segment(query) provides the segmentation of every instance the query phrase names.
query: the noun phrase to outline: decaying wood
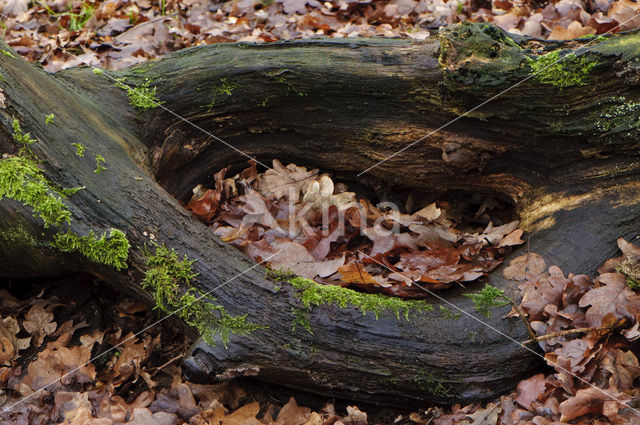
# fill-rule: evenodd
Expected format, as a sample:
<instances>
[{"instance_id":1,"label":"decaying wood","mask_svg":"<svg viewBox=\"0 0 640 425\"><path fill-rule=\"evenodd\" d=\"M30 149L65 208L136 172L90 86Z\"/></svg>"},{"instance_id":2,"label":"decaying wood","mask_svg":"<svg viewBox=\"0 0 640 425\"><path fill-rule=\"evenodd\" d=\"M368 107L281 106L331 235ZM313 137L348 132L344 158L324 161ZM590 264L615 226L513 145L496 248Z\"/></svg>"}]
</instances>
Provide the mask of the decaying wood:
<instances>
[{"instance_id":1,"label":"decaying wood","mask_svg":"<svg viewBox=\"0 0 640 425\"><path fill-rule=\"evenodd\" d=\"M395 39L314 40L263 44L226 44L192 48L114 75L136 85L148 79L165 107L199 127L193 126L166 110L134 111L124 91L86 67L49 75L19 59L0 54L0 64L7 107L0 110L0 152L16 152L11 135L12 115L40 141L31 145L49 179L62 187L86 186L66 201L73 215L70 229L81 235L113 228L124 231L132 246L126 271L121 272L48 247L55 228L44 229L29 207L9 199L0 199L0 230L18 229L41 243L0 238L0 275L7 277L52 276L84 271L149 299L139 285L146 266L141 249L151 236L195 261L196 284L205 291L234 279L213 293L231 314L247 314L249 320L269 327L246 336L233 336L229 348L199 346L186 361L189 373L231 376L250 373L264 380L320 393L382 403L399 403L420 400L444 402L486 399L509 389L540 365L538 357L491 329L463 315L459 320L447 319L432 300L435 310L413 316L409 322L384 312L378 320L351 307L321 306L308 313L313 335L299 326L293 333L291 307L298 305L295 291L284 283L279 293L259 266L239 276L253 265L247 258L218 239L179 204L196 184L210 180L212 173L229 164L239 171L248 159L216 138L266 163L274 158L324 170L379 198L405 198L409 192L438 193L474 192L499 196L512 202L528 234L528 244L512 253L515 257L529 249L566 271L591 272L616 251L615 239L636 237L639 226L638 120L640 36L632 34L600 41L579 57L598 62L578 84L560 88L535 76L364 174L358 173L532 74L528 56L581 45L515 39L519 47L493 26L468 25L446 30L424 41ZM530 338L518 318L502 319L506 306L485 322L519 342ZM75 157L73 141L106 158L107 171L97 174L92 159ZM478 288L476 284L443 292L451 302L472 313L474 305L461 294ZM517 298L515 285L494 272L487 280ZM219 88L226 81L236 85L230 95ZM43 117L54 111L55 123L46 125Z\"/></svg>"}]
</instances>

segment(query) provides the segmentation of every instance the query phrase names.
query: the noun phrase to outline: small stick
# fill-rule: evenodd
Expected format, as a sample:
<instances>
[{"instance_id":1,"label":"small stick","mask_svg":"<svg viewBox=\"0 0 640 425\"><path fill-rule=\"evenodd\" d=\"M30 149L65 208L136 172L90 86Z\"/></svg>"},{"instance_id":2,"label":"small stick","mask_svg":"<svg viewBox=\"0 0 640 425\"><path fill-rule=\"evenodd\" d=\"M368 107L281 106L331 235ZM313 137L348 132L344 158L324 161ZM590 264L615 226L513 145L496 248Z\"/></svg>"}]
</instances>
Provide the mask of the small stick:
<instances>
[{"instance_id":1,"label":"small stick","mask_svg":"<svg viewBox=\"0 0 640 425\"><path fill-rule=\"evenodd\" d=\"M161 370L172 363L179 359L183 357L184 356L180 354L171 359L164 364L156 368L154 372L150 375L153 377L154 376Z\"/></svg>"},{"instance_id":2,"label":"small stick","mask_svg":"<svg viewBox=\"0 0 640 425\"><path fill-rule=\"evenodd\" d=\"M620 328L622 328L622 323L617 325L605 326L599 327L579 328L560 331L548 334L531 339L523 342L522 344L525 345L554 338L557 337L581 333L587 333L595 331L602 331L606 330L608 331Z\"/></svg>"},{"instance_id":3,"label":"small stick","mask_svg":"<svg viewBox=\"0 0 640 425\"><path fill-rule=\"evenodd\" d=\"M503 297L508 300L526 327L528 332L531 337L531 341L537 341L539 338L531 326L525 314L520 309L514 300L509 297Z\"/></svg>"}]
</instances>

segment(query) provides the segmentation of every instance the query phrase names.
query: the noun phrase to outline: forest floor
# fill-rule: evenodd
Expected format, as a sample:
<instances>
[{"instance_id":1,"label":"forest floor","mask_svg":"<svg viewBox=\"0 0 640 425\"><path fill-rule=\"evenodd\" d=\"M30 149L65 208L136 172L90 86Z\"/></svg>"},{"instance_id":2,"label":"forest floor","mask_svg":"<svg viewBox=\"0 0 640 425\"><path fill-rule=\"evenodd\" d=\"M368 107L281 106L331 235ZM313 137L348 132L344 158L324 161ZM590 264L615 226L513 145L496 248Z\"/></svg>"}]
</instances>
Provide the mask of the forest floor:
<instances>
[{"instance_id":1,"label":"forest floor","mask_svg":"<svg viewBox=\"0 0 640 425\"><path fill-rule=\"evenodd\" d=\"M566 274L533 254L515 260L505 271L508 277L519 281L523 296L521 306L537 335L547 337L537 341L548 367L539 374L519 383L515 391L484 405L438 407L417 405L414 411L398 411L328 399L247 381L206 385L184 381L179 361L192 342L168 322L136 334L157 320L158 314L136 300L123 298L90 276L75 276L55 281L0 281L0 322L0 424L111 424L276 425L462 424L640 423L639 353L640 279L640 249L621 239L622 256L604 263L596 277ZM332 0L240 0L216 3L205 0L136 0L132 1L0 0L4 38L17 53L51 72L85 64L114 70L138 64L169 52L196 45L238 41L265 42L298 38L394 36L424 39L441 26L465 20L491 22L511 32L547 39L566 39L639 28L640 19L628 21L640 11L640 2L629 0L562 0L555 2L516 0Z\"/></svg>"},{"instance_id":2,"label":"forest floor","mask_svg":"<svg viewBox=\"0 0 640 425\"><path fill-rule=\"evenodd\" d=\"M518 383L515 390L487 403L441 407L416 403L412 411L353 404L248 380L206 384L190 382L182 375L181 361L191 344L188 333L139 300L128 299L91 276L76 276L55 280L6 280L0 284L0 315L0 425L18 424L129 425L330 425L407 424L543 425L564 423L579 424L640 424L640 384L640 343L640 248L622 239L617 242L622 255L604 262L595 278L584 275L566 275L556 266L548 267L540 256L530 252L514 259L501 271L505 278L518 281L523 300L508 316L527 317L533 340L521 343L536 348L547 365L539 373ZM462 232L454 227L456 216L448 203L434 202L411 214L370 210L383 224L390 221L413 222L400 234L416 243L410 250L406 241L376 255L384 269L342 248L351 246L351 242L337 240L326 245L331 249L311 264L317 277L316 265L331 266L325 275L347 277L356 266L358 277L322 283L375 287L394 296L415 297L412 286L398 276L411 275L411 280L440 289L462 279L449 273L460 266L468 274L474 257L500 263L501 248L520 243L521 230L508 223L494 228L490 221L484 230ZM229 242L256 245L268 251L268 239L254 238L273 230L269 220L254 223L246 229L228 224L244 222L242 214L258 210L274 211L279 199L264 197L262 184L271 189L274 175L258 175L254 164L240 175L226 178L223 173L216 174L215 189L201 188L187 205L198 219L211 222L212 231L234 236ZM491 315L491 308L506 304L503 291L489 286L472 294L478 314ZM312 242L314 253L327 237L310 232L305 241L281 241L293 250L287 257L294 258ZM297 206L318 201L315 186L330 184L328 175L316 175ZM357 238L359 248L368 252L385 244L382 237ZM317 203L334 210L351 193L346 191L333 195L333 183L329 203ZM323 259L328 255L350 260L342 267ZM443 233L447 239L423 237L427 228ZM248 188L245 195L233 195L232 184ZM437 253L445 252L450 264L439 265ZM475 280L491 270L482 268L468 280ZM372 237L365 219L359 232ZM292 173L311 173L299 167L287 167ZM299 273L309 272L309 261L303 261ZM207 218L203 210L216 212Z\"/></svg>"},{"instance_id":3,"label":"forest floor","mask_svg":"<svg viewBox=\"0 0 640 425\"><path fill-rule=\"evenodd\" d=\"M0 283L0 307L0 424L53 424L100 425L122 424L133 425L165 425L183 423L198 425L289 425L335 423L340 419L346 425L365 425L369 423L391 423L400 416L408 418L411 413L366 405L371 417L345 401L333 400L298 391L293 399L292 391L279 386L241 380L231 383L200 385L184 380L179 362L193 341L169 319L158 326L151 326L163 316L135 299L127 298L90 276L78 275L60 279L44 280L7 280ZM297 405L296 398L314 409Z\"/></svg>"},{"instance_id":4,"label":"forest floor","mask_svg":"<svg viewBox=\"0 0 640 425\"><path fill-rule=\"evenodd\" d=\"M423 39L442 26L462 21L491 22L508 31L537 38L564 40L611 32L624 31L640 27L640 19L630 19L640 11L640 3L631 0L391 0L237 0L218 2L207 0L0 0L4 38L20 54L28 60L41 63L46 70L52 72L84 63L108 69L118 69L137 64L166 53L195 45L238 41L261 42L318 37L354 37L393 36Z\"/></svg>"}]
</instances>

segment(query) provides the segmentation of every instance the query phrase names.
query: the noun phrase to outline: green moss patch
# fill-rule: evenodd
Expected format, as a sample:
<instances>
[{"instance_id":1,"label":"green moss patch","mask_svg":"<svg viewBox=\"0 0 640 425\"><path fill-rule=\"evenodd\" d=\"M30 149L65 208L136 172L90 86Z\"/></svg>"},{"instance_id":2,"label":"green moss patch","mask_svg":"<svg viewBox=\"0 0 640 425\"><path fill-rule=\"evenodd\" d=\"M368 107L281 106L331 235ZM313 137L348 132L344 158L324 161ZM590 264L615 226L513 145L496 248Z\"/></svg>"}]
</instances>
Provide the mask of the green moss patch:
<instances>
[{"instance_id":1,"label":"green moss patch","mask_svg":"<svg viewBox=\"0 0 640 425\"><path fill-rule=\"evenodd\" d=\"M152 291L157 308L181 318L187 324L197 329L200 334L208 345L215 346L216 334L226 347L229 341L230 334L244 335L264 327L251 323L246 320L247 315L237 316L231 316L222 305L217 304L217 299L190 285L192 280L198 275L192 271L192 265L196 260L190 260L185 256L181 259L175 250L170 249L163 245L154 245L154 252L146 251L147 259L145 277L141 283L142 287Z\"/></svg>"},{"instance_id":2,"label":"green moss patch","mask_svg":"<svg viewBox=\"0 0 640 425\"><path fill-rule=\"evenodd\" d=\"M340 309L351 305L359 309L364 314L371 311L378 319L381 312L385 311L392 311L399 320L401 316L408 320L410 311L423 312L433 310L432 306L421 300L409 300L377 294L368 294L359 292L339 286L321 284L309 279L302 278L290 273L269 270L266 277L279 281L287 281L297 290L299 299L303 307L310 309L315 306L336 304Z\"/></svg>"},{"instance_id":3,"label":"green moss patch","mask_svg":"<svg viewBox=\"0 0 640 425\"><path fill-rule=\"evenodd\" d=\"M43 220L45 228L71 222L71 213L62 200L66 196L46 179L38 165L30 159L23 157L9 157L0 159L0 199L7 198L18 201L33 208L34 213Z\"/></svg>"},{"instance_id":4,"label":"green moss patch","mask_svg":"<svg viewBox=\"0 0 640 425\"><path fill-rule=\"evenodd\" d=\"M561 52L557 50L541 56L534 60L530 59L531 73L539 82L556 86L561 88L586 85L591 69L598 64L595 60L585 57L578 57L572 52L561 56Z\"/></svg>"},{"instance_id":5,"label":"green moss patch","mask_svg":"<svg viewBox=\"0 0 640 425\"><path fill-rule=\"evenodd\" d=\"M119 270L126 268L130 245L126 236L122 231L115 229L111 229L109 233L98 237L92 231L86 236L79 236L69 230L65 233L59 233L54 236L53 246L64 252L78 252L82 254L90 260L94 262L111 266Z\"/></svg>"},{"instance_id":6,"label":"green moss patch","mask_svg":"<svg viewBox=\"0 0 640 425\"><path fill-rule=\"evenodd\" d=\"M0 159L0 201L4 198L12 199L31 207L35 215L40 217L43 221L45 228L67 225L71 224L71 213L63 200L85 187L61 188L49 181L36 162L37 158L28 146L37 141L28 134L22 131L20 124L14 117L12 124L14 139L22 146L18 155ZM106 264L120 270L126 268L126 262L128 257L129 243L124 233L118 230L112 229L109 233L98 237L92 231L86 236L80 236L68 229L65 233L59 232L55 236L50 245L64 252L80 252L90 260L102 264ZM35 245L32 237L28 242Z\"/></svg>"},{"instance_id":7,"label":"green moss patch","mask_svg":"<svg viewBox=\"0 0 640 425\"><path fill-rule=\"evenodd\" d=\"M141 84L135 87L124 83L125 79L123 78L116 81L116 86L126 91L129 102L132 106L138 109L145 110L156 108L163 103L156 96L156 87L150 88L150 79L147 79ZM98 74L102 76L102 73Z\"/></svg>"}]
</instances>

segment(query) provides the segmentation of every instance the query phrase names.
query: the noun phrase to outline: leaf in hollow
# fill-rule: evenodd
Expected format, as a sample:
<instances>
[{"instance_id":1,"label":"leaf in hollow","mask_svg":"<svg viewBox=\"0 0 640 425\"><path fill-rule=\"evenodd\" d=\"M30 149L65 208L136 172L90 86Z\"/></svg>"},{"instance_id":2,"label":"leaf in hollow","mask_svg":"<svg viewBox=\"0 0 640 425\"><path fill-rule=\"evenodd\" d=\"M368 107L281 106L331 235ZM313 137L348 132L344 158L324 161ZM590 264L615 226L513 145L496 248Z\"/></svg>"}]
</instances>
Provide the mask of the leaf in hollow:
<instances>
[{"instance_id":1,"label":"leaf in hollow","mask_svg":"<svg viewBox=\"0 0 640 425\"><path fill-rule=\"evenodd\" d=\"M153 352L154 348L159 344L159 339L148 336L138 342L131 332L124 338L124 342L120 349L121 353L113 367L113 382L116 387L119 386L132 376L138 377L142 367Z\"/></svg>"},{"instance_id":2,"label":"leaf in hollow","mask_svg":"<svg viewBox=\"0 0 640 425\"><path fill-rule=\"evenodd\" d=\"M579 307L585 307L590 306L585 317L589 325L594 327L602 325L604 316L611 314L617 319L626 318L633 320L640 311L640 296L636 295L627 285L624 275L617 273L607 273L599 276L597 280L603 285L588 292L579 300Z\"/></svg>"},{"instance_id":3,"label":"leaf in hollow","mask_svg":"<svg viewBox=\"0 0 640 425\"><path fill-rule=\"evenodd\" d=\"M386 253L398 246L405 246L411 250L418 250L418 244L417 246L418 239L416 236L406 232L398 234L383 228L380 226L376 226L372 227L365 227L361 228L361 232L374 243L369 255L374 256Z\"/></svg>"},{"instance_id":4,"label":"leaf in hollow","mask_svg":"<svg viewBox=\"0 0 640 425\"><path fill-rule=\"evenodd\" d=\"M640 248L620 237L617 241L619 248L622 252L625 257L633 261L638 262L640 261Z\"/></svg>"},{"instance_id":5,"label":"leaf in hollow","mask_svg":"<svg viewBox=\"0 0 640 425\"><path fill-rule=\"evenodd\" d=\"M488 403L486 407L477 409L475 412L466 415L466 419L457 423L460 425L496 425L498 421L499 416L502 411L502 405L493 403Z\"/></svg>"},{"instance_id":6,"label":"leaf in hollow","mask_svg":"<svg viewBox=\"0 0 640 425\"><path fill-rule=\"evenodd\" d=\"M340 420L346 425L367 425L368 421L367 414L363 412L356 406L347 406L347 416Z\"/></svg>"},{"instance_id":7,"label":"leaf in hollow","mask_svg":"<svg viewBox=\"0 0 640 425\"><path fill-rule=\"evenodd\" d=\"M166 425L180 423L177 417L174 413L158 412L153 413L150 409L145 407L134 407L131 415L131 419L123 425Z\"/></svg>"},{"instance_id":8,"label":"leaf in hollow","mask_svg":"<svg viewBox=\"0 0 640 425\"><path fill-rule=\"evenodd\" d=\"M89 383L95 379L96 373L94 365L90 362L92 345L84 346L60 347L52 350L48 347L38 354L37 359L29 364L28 368L28 372L21 384L21 392L25 395L33 391L37 391L41 388L54 382L56 383L47 388L52 390L61 385L67 385L74 381L80 384Z\"/></svg>"},{"instance_id":9,"label":"leaf in hollow","mask_svg":"<svg viewBox=\"0 0 640 425\"><path fill-rule=\"evenodd\" d=\"M269 199L278 199L286 197L293 203L297 203L300 199L300 193L305 191L318 174L318 170L313 170L307 171L306 167L299 167L294 164L290 164L285 167L277 160L273 159L273 170L268 170L258 178L257 190L262 194Z\"/></svg>"},{"instance_id":10,"label":"leaf in hollow","mask_svg":"<svg viewBox=\"0 0 640 425\"><path fill-rule=\"evenodd\" d=\"M341 276L341 280L346 283L369 284L377 285L378 283L374 279L371 274L366 271L361 263L355 261L346 264L339 268L338 271Z\"/></svg>"},{"instance_id":11,"label":"leaf in hollow","mask_svg":"<svg viewBox=\"0 0 640 425\"><path fill-rule=\"evenodd\" d=\"M185 207L193 213L197 218L205 223L211 223L216 214L221 198L221 194L219 190L207 189L201 196L196 199L193 199L188 202Z\"/></svg>"},{"instance_id":12,"label":"leaf in hollow","mask_svg":"<svg viewBox=\"0 0 640 425\"><path fill-rule=\"evenodd\" d=\"M393 209L385 213L382 213L380 217L381 217L382 221L387 223L394 222L404 227L408 227L415 224L419 224L424 221L423 217L401 213L394 209Z\"/></svg>"},{"instance_id":13,"label":"leaf in hollow","mask_svg":"<svg viewBox=\"0 0 640 425\"><path fill-rule=\"evenodd\" d=\"M337 207L341 212L351 207L356 207L359 205L356 201L355 194L354 192L343 192L338 194L334 194L334 183L328 175L322 175L318 179L313 181L306 190L303 198L303 202L311 205L319 209L325 209L333 205Z\"/></svg>"},{"instance_id":14,"label":"leaf in hollow","mask_svg":"<svg viewBox=\"0 0 640 425\"><path fill-rule=\"evenodd\" d=\"M76 423L81 424L85 423L91 417L92 411L92 406L88 399L88 392L73 392L59 391L55 393L54 399L54 403L58 412L64 419L64 423L67 424Z\"/></svg>"},{"instance_id":15,"label":"leaf in hollow","mask_svg":"<svg viewBox=\"0 0 640 425\"><path fill-rule=\"evenodd\" d=\"M420 210L413 213L413 216L418 216L424 218L429 222L434 221L439 218L442 214L442 210L436 206L435 201Z\"/></svg>"},{"instance_id":16,"label":"leaf in hollow","mask_svg":"<svg viewBox=\"0 0 640 425\"><path fill-rule=\"evenodd\" d=\"M250 215L250 220L248 219L251 223L257 223L267 227L278 227L277 223L272 213L272 209L265 198L261 194L256 191L251 191L246 194L239 197L240 201L244 202L242 210L245 214Z\"/></svg>"},{"instance_id":17,"label":"leaf in hollow","mask_svg":"<svg viewBox=\"0 0 640 425\"><path fill-rule=\"evenodd\" d=\"M441 248L443 249L407 252L400 254L400 260L394 265L402 271L415 270L425 273L430 270L443 266L451 266L457 264L460 260L460 255L459 250L452 248Z\"/></svg>"},{"instance_id":18,"label":"leaf in hollow","mask_svg":"<svg viewBox=\"0 0 640 425\"><path fill-rule=\"evenodd\" d=\"M419 235L418 242L417 240L418 245L427 247L434 246L439 246L443 244L456 242L460 239L460 235L456 234L452 229L446 226L438 224L428 225L412 224L408 227L411 231Z\"/></svg>"},{"instance_id":19,"label":"leaf in hollow","mask_svg":"<svg viewBox=\"0 0 640 425\"><path fill-rule=\"evenodd\" d=\"M442 282L446 283L457 282L466 282L475 280L484 275L485 272L483 268L479 266L465 263L466 264L447 265L436 268L423 273L420 279L421 281L430 282Z\"/></svg>"},{"instance_id":20,"label":"leaf in hollow","mask_svg":"<svg viewBox=\"0 0 640 425\"><path fill-rule=\"evenodd\" d=\"M520 245L525 242L520 238L523 234L523 229L515 229L504 237L497 246L500 248L504 247Z\"/></svg>"},{"instance_id":21,"label":"leaf in hollow","mask_svg":"<svg viewBox=\"0 0 640 425\"><path fill-rule=\"evenodd\" d=\"M320 261L326 258L330 251L331 243L335 242L344 235L344 229L338 221L337 207L333 205L329 207L329 211L335 211L335 214L328 213L329 217L328 229L316 227L306 226L303 231L307 239L303 244L316 260Z\"/></svg>"},{"instance_id":22,"label":"leaf in hollow","mask_svg":"<svg viewBox=\"0 0 640 425\"><path fill-rule=\"evenodd\" d=\"M246 184L250 184L254 182L258 178L257 163L253 158L249 162L249 167L243 170L239 175L240 179L245 181ZM253 3L252 6L253 8Z\"/></svg>"},{"instance_id":23,"label":"leaf in hollow","mask_svg":"<svg viewBox=\"0 0 640 425\"><path fill-rule=\"evenodd\" d=\"M511 260L508 266L503 269L503 276L507 279L521 281L527 279L533 279L546 271L546 265L544 259L539 255L535 253L528 253L515 258Z\"/></svg>"},{"instance_id":24,"label":"leaf in hollow","mask_svg":"<svg viewBox=\"0 0 640 425\"><path fill-rule=\"evenodd\" d=\"M491 221L480 236L483 239L487 241L490 245L495 246L499 245L502 240L508 235L517 229L520 222L516 220L506 224L496 227L495 228Z\"/></svg>"},{"instance_id":25,"label":"leaf in hollow","mask_svg":"<svg viewBox=\"0 0 640 425\"><path fill-rule=\"evenodd\" d=\"M550 383L548 379L541 373L533 376L525 380L520 381L517 386L517 395L516 402L529 411L533 402L540 400L542 395L545 393L546 388Z\"/></svg>"},{"instance_id":26,"label":"leaf in hollow","mask_svg":"<svg viewBox=\"0 0 640 425\"><path fill-rule=\"evenodd\" d=\"M573 306L577 306L580 298L587 292L592 289L593 285L591 278L586 275L576 275L571 277L571 278L564 290L562 296L562 305L567 307Z\"/></svg>"},{"instance_id":27,"label":"leaf in hollow","mask_svg":"<svg viewBox=\"0 0 640 425\"><path fill-rule=\"evenodd\" d=\"M229 415L224 415L224 410L215 409L218 413L217 415L209 419L209 423L224 425L262 425L262 422L256 419L260 409L260 406L258 402L254 402L241 407Z\"/></svg>"},{"instance_id":28,"label":"leaf in hollow","mask_svg":"<svg viewBox=\"0 0 640 425\"><path fill-rule=\"evenodd\" d=\"M28 10L29 6L29 0L6 0L1 3L2 7L1 9L4 14L10 17L16 17L22 14Z\"/></svg>"},{"instance_id":29,"label":"leaf in hollow","mask_svg":"<svg viewBox=\"0 0 640 425\"><path fill-rule=\"evenodd\" d=\"M74 325L72 319L61 324L53 335L53 336L58 338L56 340L48 343L47 347L52 350L56 349L60 347L64 347L68 345L71 341L75 332L78 330L90 326L84 321ZM80 337L80 341L83 345L87 345L87 343L92 343L92 341L86 339L84 335ZM93 339L93 343L99 340L97 339ZM97 329L96 331L98 334L99 332Z\"/></svg>"},{"instance_id":30,"label":"leaf in hollow","mask_svg":"<svg viewBox=\"0 0 640 425\"><path fill-rule=\"evenodd\" d=\"M340 267L344 265L345 257L343 256L332 260L318 261L301 262L290 265L290 269L298 275L311 279L315 278L316 276L323 277L327 277L337 272Z\"/></svg>"},{"instance_id":31,"label":"leaf in hollow","mask_svg":"<svg viewBox=\"0 0 640 425\"><path fill-rule=\"evenodd\" d=\"M269 260L271 267L276 270L280 269L289 270L298 275L312 280L315 276L326 277L336 272L340 266L344 265L345 256L336 259L325 261L316 261L314 257L310 254L304 246L298 243L289 241L283 239L276 241L268 247L271 250L258 255L263 259L273 255ZM253 244L254 249L258 244Z\"/></svg>"}]
</instances>

